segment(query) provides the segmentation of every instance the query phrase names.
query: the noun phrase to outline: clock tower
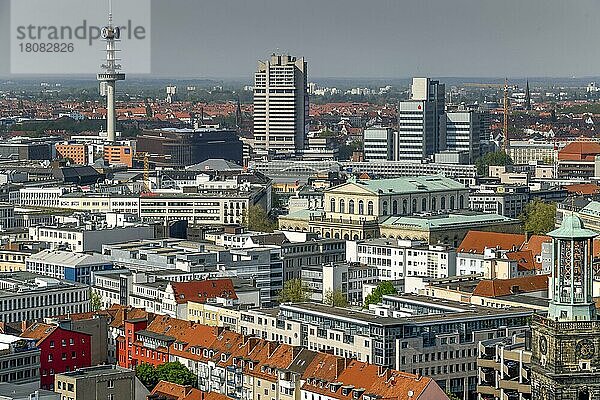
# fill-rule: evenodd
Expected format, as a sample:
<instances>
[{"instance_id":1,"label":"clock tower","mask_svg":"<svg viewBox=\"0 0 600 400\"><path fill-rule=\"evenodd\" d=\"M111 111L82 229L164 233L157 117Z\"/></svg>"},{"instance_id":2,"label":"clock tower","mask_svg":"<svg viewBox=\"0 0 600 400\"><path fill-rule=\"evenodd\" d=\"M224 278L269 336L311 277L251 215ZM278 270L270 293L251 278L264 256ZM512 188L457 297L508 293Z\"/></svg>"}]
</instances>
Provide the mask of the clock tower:
<instances>
[{"instance_id":1,"label":"clock tower","mask_svg":"<svg viewBox=\"0 0 600 400\"><path fill-rule=\"evenodd\" d=\"M599 234L584 227L580 218L574 215L565 216L560 227L549 233L553 240L553 265L549 288L550 300L548 316L534 315L532 321L532 366L531 370L532 400L600 400L600 321L597 316L592 290L593 274L592 262L593 258L593 239Z\"/></svg>"}]
</instances>

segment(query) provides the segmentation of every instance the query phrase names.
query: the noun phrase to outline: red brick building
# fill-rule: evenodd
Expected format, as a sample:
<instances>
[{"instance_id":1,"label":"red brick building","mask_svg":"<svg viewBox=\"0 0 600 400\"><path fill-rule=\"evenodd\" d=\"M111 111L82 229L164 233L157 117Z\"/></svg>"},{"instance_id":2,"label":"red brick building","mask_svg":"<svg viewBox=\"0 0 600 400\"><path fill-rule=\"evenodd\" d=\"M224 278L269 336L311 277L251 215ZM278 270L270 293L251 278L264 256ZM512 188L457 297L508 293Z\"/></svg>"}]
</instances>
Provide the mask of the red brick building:
<instances>
[{"instance_id":1,"label":"red brick building","mask_svg":"<svg viewBox=\"0 0 600 400\"><path fill-rule=\"evenodd\" d=\"M55 374L65 372L76 370L78 368L91 366L91 335L83 333L67 330L54 325L41 323L35 323L20 336L28 338L36 339L38 348L40 348L40 369L41 389L53 390Z\"/></svg>"}]
</instances>

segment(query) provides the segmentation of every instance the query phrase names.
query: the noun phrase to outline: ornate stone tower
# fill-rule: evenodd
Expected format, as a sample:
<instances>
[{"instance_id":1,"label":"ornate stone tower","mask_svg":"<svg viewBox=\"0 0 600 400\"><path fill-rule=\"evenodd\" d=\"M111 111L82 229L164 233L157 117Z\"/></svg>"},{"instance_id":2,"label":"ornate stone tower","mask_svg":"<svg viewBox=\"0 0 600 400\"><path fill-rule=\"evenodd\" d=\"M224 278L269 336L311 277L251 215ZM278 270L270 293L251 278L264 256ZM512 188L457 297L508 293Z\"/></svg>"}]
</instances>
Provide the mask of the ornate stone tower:
<instances>
[{"instance_id":1,"label":"ornate stone tower","mask_svg":"<svg viewBox=\"0 0 600 400\"><path fill-rule=\"evenodd\" d=\"M593 274L592 261L593 254L592 247L593 238L597 236L596 232L584 228L582 221L575 215L565 216L561 227L549 233L553 240L553 266L550 286L551 300L547 317L534 315L532 322L532 399L537 400L591 400L600 399L600 321L597 317L592 291Z\"/></svg>"}]
</instances>

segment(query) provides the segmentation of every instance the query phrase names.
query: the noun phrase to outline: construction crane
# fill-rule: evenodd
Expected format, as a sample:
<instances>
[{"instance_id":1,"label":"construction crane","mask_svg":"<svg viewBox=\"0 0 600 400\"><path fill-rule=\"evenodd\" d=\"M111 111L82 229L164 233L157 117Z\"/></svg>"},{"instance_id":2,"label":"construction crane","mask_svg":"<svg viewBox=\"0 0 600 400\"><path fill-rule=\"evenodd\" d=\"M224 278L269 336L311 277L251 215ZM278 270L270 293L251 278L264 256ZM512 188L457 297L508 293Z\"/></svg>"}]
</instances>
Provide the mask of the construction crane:
<instances>
[{"instance_id":1,"label":"construction crane","mask_svg":"<svg viewBox=\"0 0 600 400\"><path fill-rule=\"evenodd\" d=\"M144 186L142 192L144 193L148 193L152 190L150 190L149 171L149 160L148 153L146 152L136 152L135 157L138 161L142 160L143 162L143 180Z\"/></svg>"},{"instance_id":2,"label":"construction crane","mask_svg":"<svg viewBox=\"0 0 600 400\"><path fill-rule=\"evenodd\" d=\"M508 101L508 81L506 77L504 85L503 112L503 148L504 152L508 155L509 146L508 129L509 108Z\"/></svg>"},{"instance_id":3,"label":"construction crane","mask_svg":"<svg viewBox=\"0 0 600 400\"><path fill-rule=\"evenodd\" d=\"M143 163L144 167L143 177L144 183L144 193L146 193L150 192L149 175L149 161L148 154L144 153Z\"/></svg>"}]
</instances>

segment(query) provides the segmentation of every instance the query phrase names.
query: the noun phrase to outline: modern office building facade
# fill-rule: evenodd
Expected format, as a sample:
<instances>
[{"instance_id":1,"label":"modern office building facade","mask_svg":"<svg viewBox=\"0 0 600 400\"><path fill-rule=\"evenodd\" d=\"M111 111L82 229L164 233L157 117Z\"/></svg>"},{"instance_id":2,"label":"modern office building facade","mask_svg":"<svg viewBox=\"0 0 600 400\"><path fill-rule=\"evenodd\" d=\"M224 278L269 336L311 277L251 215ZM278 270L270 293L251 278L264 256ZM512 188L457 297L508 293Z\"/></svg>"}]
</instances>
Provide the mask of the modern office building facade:
<instances>
[{"instance_id":1,"label":"modern office building facade","mask_svg":"<svg viewBox=\"0 0 600 400\"><path fill-rule=\"evenodd\" d=\"M394 159L393 150L394 152L394 140L392 128L386 127L374 126L364 130L363 135L363 149L365 161L390 161Z\"/></svg>"},{"instance_id":2,"label":"modern office building facade","mask_svg":"<svg viewBox=\"0 0 600 400\"><path fill-rule=\"evenodd\" d=\"M410 100L406 101L401 101L398 106L398 153L395 159L405 161L421 161L446 148L445 137L445 85L428 78L413 78Z\"/></svg>"},{"instance_id":3,"label":"modern office building facade","mask_svg":"<svg viewBox=\"0 0 600 400\"><path fill-rule=\"evenodd\" d=\"M254 147L256 151L272 152L293 154L304 149L308 127L308 113L309 105L307 87L307 64L304 58L298 58L289 55L273 54L268 61L260 61L255 75L254 96Z\"/></svg>"},{"instance_id":4,"label":"modern office building facade","mask_svg":"<svg viewBox=\"0 0 600 400\"><path fill-rule=\"evenodd\" d=\"M467 152L469 155L469 163L473 164L480 155L480 147L481 127L480 116L478 112L470 110L459 110L446 112L446 149L452 151Z\"/></svg>"}]
</instances>

